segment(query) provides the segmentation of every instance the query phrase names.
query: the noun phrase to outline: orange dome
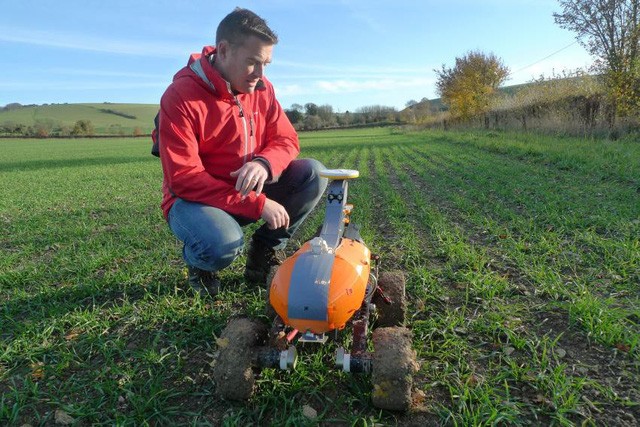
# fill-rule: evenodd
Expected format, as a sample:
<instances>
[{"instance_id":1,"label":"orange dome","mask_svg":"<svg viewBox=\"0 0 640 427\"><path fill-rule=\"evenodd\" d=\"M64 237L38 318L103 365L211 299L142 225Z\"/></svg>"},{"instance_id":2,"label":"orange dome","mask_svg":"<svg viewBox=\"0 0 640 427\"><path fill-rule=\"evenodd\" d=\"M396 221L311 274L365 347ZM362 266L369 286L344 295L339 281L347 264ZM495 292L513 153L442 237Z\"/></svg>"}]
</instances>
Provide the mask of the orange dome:
<instances>
[{"instance_id":1,"label":"orange dome","mask_svg":"<svg viewBox=\"0 0 640 427\"><path fill-rule=\"evenodd\" d=\"M336 329L342 329L360 307L364 299L369 278L371 255L369 249L359 241L343 238L335 251L327 247L323 239L318 237L305 244L279 267L271 283L270 300L272 306L285 323L303 333L308 332L319 334Z\"/></svg>"}]
</instances>

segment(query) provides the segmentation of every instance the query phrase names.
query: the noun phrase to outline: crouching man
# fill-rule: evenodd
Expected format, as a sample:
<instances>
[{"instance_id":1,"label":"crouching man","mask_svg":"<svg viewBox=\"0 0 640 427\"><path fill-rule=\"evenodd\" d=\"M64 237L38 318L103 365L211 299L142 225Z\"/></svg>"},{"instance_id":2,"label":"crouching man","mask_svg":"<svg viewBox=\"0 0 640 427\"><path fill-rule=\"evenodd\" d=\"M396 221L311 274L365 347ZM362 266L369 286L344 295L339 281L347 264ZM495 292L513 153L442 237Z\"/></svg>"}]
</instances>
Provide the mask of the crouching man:
<instances>
[{"instance_id":1,"label":"crouching man","mask_svg":"<svg viewBox=\"0 0 640 427\"><path fill-rule=\"evenodd\" d=\"M278 263L275 250L281 250L321 197L328 182L317 173L323 166L314 159L297 159L300 150L297 134L275 97L273 87L264 75L265 68L270 62L277 37L264 20L249 10L237 8L221 21L216 31L216 46L205 46L202 53L191 55L187 65L177 73L162 97L159 118L159 148L164 176L162 210L172 231L183 243L183 257L188 267L190 286L203 295L216 295L220 286L216 273L229 265L242 252L244 244L243 227L262 219L265 223L256 230L250 240L244 278L251 282L264 283L271 266Z\"/></svg>"}]
</instances>

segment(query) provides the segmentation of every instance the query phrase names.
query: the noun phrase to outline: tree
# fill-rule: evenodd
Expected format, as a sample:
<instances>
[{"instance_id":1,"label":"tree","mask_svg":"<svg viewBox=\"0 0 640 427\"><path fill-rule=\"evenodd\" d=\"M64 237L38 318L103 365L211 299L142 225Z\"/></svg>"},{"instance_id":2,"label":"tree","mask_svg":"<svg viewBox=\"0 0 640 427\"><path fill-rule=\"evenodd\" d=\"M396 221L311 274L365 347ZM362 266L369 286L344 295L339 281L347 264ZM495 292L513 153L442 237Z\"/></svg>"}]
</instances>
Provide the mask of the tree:
<instances>
[{"instance_id":1,"label":"tree","mask_svg":"<svg viewBox=\"0 0 640 427\"><path fill-rule=\"evenodd\" d=\"M296 109L288 109L290 110L285 110L285 113L289 119L292 124L294 125L301 122L304 118L304 115L300 110Z\"/></svg>"},{"instance_id":2,"label":"tree","mask_svg":"<svg viewBox=\"0 0 640 427\"><path fill-rule=\"evenodd\" d=\"M479 51L470 51L461 58L456 57L456 65L452 68L446 68L443 63L441 70L434 70L437 75L436 88L442 99L443 103L449 106L452 115L466 119L472 116L486 112L489 107L489 103L492 96L509 75L509 70L494 53L486 54Z\"/></svg>"},{"instance_id":3,"label":"tree","mask_svg":"<svg viewBox=\"0 0 640 427\"><path fill-rule=\"evenodd\" d=\"M316 115L307 115L304 120L304 129L307 130L316 130L321 128L322 126L322 120Z\"/></svg>"},{"instance_id":4,"label":"tree","mask_svg":"<svg viewBox=\"0 0 640 427\"><path fill-rule=\"evenodd\" d=\"M321 120L324 127L330 127L335 126L337 122L333 109L331 105L326 104L317 107L317 115Z\"/></svg>"},{"instance_id":5,"label":"tree","mask_svg":"<svg viewBox=\"0 0 640 427\"><path fill-rule=\"evenodd\" d=\"M360 116L364 118L364 122L369 123L375 122L392 121L396 119L397 112L395 107L391 107L379 105L373 105L369 106L364 106L357 109L356 112L358 112Z\"/></svg>"},{"instance_id":6,"label":"tree","mask_svg":"<svg viewBox=\"0 0 640 427\"><path fill-rule=\"evenodd\" d=\"M54 124L53 120L49 119L36 119L34 126L34 135L42 138L50 136L51 132L53 129L55 124Z\"/></svg>"},{"instance_id":7,"label":"tree","mask_svg":"<svg viewBox=\"0 0 640 427\"><path fill-rule=\"evenodd\" d=\"M338 126L349 126L352 122L353 118L351 113L347 110L346 112L342 114L338 114L336 118Z\"/></svg>"},{"instance_id":8,"label":"tree","mask_svg":"<svg viewBox=\"0 0 640 427\"><path fill-rule=\"evenodd\" d=\"M293 111L297 111L301 113L305 112L304 111L304 107L301 104L295 103L291 105L290 110Z\"/></svg>"},{"instance_id":9,"label":"tree","mask_svg":"<svg viewBox=\"0 0 640 427\"><path fill-rule=\"evenodd\" d=\"M94 126L90 120L78 120L75 124L73 129L70 134L76 136L85 135L89 136L94 134Z\"/></svg>"},{"instance_id":10,"label":"tree","mask_svg":"<svg viewBox=\"0 0 640 427\"><path fill-rule=\"evenodd\" d=\"M559 0L563 13L554 13L555 22L562 28L575 32L578 40L596 59L596 69L604 75L615 105L617 113L625 114L640 111L640 0Z\"/></svg>"},{"instance_id":11,"label":"tree","mask_svg":"<svg viewBox=\"0 0 640 427\"><path fill-rule=\"evenodd\" d=\"M318 107L316 104L312 103L308 103L306 104L305 105L305 114L308 116L314 116L318 114Z\"/></svg>"}]
</instances>

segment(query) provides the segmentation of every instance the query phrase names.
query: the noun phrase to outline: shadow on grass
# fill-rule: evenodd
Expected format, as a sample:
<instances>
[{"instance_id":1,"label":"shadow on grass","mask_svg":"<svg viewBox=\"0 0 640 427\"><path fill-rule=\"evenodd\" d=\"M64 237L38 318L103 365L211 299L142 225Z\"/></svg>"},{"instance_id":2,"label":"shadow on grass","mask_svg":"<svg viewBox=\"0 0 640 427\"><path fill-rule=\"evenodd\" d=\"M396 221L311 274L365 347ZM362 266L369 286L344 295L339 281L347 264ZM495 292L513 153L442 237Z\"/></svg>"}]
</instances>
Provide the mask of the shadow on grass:
<instances>
[{"instance_id":1,"label":"shadow on grass","mask_svg":"<svg viewBox=\"0 0 640 427\"><path fill-rule=\"evenodd\" d=\"M169 276L163 274L144 280L144 283L114 283L87 277L87 284L55 285L35 290L29 295L16 297L6 300L0 308L0 342L14 339L27 330L43 330L53 324L64 325L63 319L71 313L86 313L100 323L100 313L115 319L132 317L138 309L143 304L163 306L163 300L176 299L176 304L170 303L166 308L168 317L161 324L175 324L175 328L191 328L192 322L179 321L174 310L178 310L183 316L196 306L200 305L209 312L208 319L216 319L211 326L219 332L224 326L229 314L227 309L216 309L217 300L197 299L188 288L181 275ZM237 280L229 280L224 286L230 290L237 287L240 294L254 293L254 288L245 289ZM240 295L236 298L241 312L246 312L247 308ZM157 317L161 314L156 312L152 317Z\"/></svg>"}]
</instances>

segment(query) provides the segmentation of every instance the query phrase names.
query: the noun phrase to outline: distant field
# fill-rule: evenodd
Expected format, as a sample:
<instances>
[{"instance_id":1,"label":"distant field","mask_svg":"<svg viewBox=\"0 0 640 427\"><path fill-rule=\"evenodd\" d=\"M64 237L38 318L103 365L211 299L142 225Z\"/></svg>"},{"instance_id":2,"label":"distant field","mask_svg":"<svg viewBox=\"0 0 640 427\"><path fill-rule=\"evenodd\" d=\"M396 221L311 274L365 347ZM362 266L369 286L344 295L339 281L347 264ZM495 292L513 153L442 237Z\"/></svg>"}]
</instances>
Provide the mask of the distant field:
<instances>
[{"instance_id":1,"label":"distant field","mask_svg":"<svg viewBox=\"0 0 640 427\"><path fill-rule=\"evenodd\" d=\"M262 371L255 396L245 404L220 401L210 374L216 353L216 340L230 315L242 314L265 320L264 291L247 288L242 279L244 256L222 274L224 290L215 301L198 298L187 292L180 247L167 228L159 210L161 178L160 162L149 154L149 141L140 139L0 140L0 225L0 425L53 424L57 416L69 415L79 425L463 425L588 425L629 426L640 424L640 143L628 141L612 142L501 133L415 132L386 128L302 133L303 156L319 158L328 167L358 169L362 175L351 184L349 197L355 208L351 218L362 226L364 240L382 259L382 270L403 270L408 277L409 323L421 368L415 378L415 406L407 415L380 411L370 405L371 383L367 377L337 372L332 365L336 343L299 347L300 359L296 372ZM315 211L287 249L291 252L312 235L323 219L323 207ZM316 419L306 418L302 411L309 406L317 411Z\"/></svg>"},{"instance_id":2,"label":"distant field","mask_svg":"<svg viewBox=\"0 0 640 427\"><path fill-rule=\"evenodd\" d=\"M152 104L130 104L96 103L94 104L54 104L31 107L25 107L8 111L0 111L0 124L7 122L21 123L31 127L38 120L52 120L54 123L72 127L77 120L90 120L94 126L97 133L104 134L112 132L115 126L119 126L128 134L132 134L134 128L138 127L145 133L150 133L153 128L153 120L160 106ZM124 116L135 116L135 118L129 118ZM114 111L123 115L113 114Z\"/></svg>"}]
</instances>

